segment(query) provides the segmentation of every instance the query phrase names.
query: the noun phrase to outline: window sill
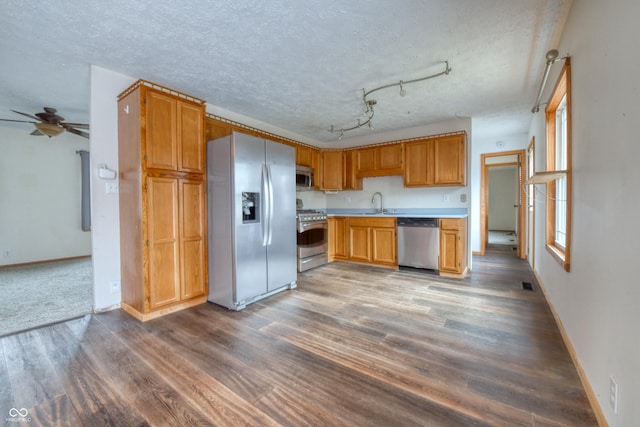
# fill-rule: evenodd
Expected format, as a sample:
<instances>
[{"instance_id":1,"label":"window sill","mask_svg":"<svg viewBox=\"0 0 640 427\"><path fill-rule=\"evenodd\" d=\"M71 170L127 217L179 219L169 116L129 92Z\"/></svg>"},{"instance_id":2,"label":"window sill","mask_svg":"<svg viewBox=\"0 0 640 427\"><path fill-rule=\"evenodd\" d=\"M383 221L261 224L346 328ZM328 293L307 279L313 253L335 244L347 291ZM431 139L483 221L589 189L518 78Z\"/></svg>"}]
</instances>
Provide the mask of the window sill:
<instances>
[{"instance_id":1,"label":"window sill","mask_svg":"<svg viewBox=\"0 0 640 427\"><path fill-rule=\"evenodd\" d=\"M563 268L566 272L570 272L570 264L566 256L566 253L555 246L549 244L545 245L547 250L551 255Z\"/></svg>"}]
</instances>

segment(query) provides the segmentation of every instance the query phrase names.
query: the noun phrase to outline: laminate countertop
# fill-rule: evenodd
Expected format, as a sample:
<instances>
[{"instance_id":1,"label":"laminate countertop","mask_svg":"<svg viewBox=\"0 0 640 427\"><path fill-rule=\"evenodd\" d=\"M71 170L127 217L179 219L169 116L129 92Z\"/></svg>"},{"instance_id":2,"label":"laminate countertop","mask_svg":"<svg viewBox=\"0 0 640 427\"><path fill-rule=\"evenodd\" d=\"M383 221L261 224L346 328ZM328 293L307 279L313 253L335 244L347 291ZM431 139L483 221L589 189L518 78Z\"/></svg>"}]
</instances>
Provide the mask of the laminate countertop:
<instances>
[{"instance_id":1,"label":"laminate countertop","mask_svg":"<svg viewBox=\"0 0 640 427\"><path fill-rule=\"evenodd\" d=\"M337 216L354 216L387 217L404 217L427 218L468 218L468 212L466 208L385 208L383 213L379 213L374 209L324 209L328 217Z\"/></svg>"}]
</instances>

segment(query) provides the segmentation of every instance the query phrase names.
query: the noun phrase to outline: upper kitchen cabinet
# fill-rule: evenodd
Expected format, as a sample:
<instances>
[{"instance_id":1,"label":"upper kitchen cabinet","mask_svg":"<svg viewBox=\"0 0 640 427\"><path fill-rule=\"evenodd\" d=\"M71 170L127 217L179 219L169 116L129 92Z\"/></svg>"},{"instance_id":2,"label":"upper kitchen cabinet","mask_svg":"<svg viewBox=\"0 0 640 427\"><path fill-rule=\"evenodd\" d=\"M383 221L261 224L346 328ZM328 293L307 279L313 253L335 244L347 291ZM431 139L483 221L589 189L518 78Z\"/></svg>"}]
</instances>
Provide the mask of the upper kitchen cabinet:
<instances>
[{"instance_id":1,"label":"upper kitchen cabinet","mask_svg":"<svg viewBox=\"0 0 640 427\"><path fill-rule=\"evenodd\" d=\"M442 137L430 138L405 143L404 152L405 165L404 178L405 187L430 186L449 186L466 184L466 147L464 134L457 134Z\"/></svg>"},{"instance_id":2,"label":"upper kitchen cabinet","mask_svg":"<svg viewBox=\"0 0 640 427\"><path fill-rule=\"evenodd\" d=\"M383 145L356 150L356 175L359 177L368 177L398 175L402 175L404 170L403 165L404 161L403 150L403 144L397 143L395 144Z\"/></svg>"},{"instance_id":3,"label":"upper kitchen cabinet","mask_svg":"<svg viewBox=\"0 0 640 427\"><path fill-rule=\"evenodd\" d=\"M231 135L233 131L231 124L227 123L211 118L206 118L206 141L215 140L227 136Z\"/></svg>"},{"instance_id":4,"label":"upper kitchen cabinet","mask_svg":"<svg viewBox=\"0 0 640 427\"><path fill-rule=\"evenodd\" d=\"M322 154L322 190L342 190L344 182L343 176L344 172L344 151L324 151Z\"/></svg>"},{"instance_id":5,"label":"upper kitchen cabinet","mask_svg":"<svg viewBox=\"0 0 640 427\"><path fill-rule=\"evenodd\" d=\"M319 150L309 147L297 144L295 145L296 155L296 164L298 165L310 167L314 170L314 190L322 190L323 181L322 177L323 177L321 165L321 155Z\"/></svg>"},{"instance_id":6,"label":"upper kitchen cabinet","mask_svg":"<svg viewBox=\"0 0 640 427\"><path fill-rule=\"evenodd\" d=\"M301 145L295 145L296 157L296 164L302 166L313 167L313 154L314 150L312 148Z\"/></svg>"},{"instance_id":7,"label":"upper kitchen cabinet","mask_svg":"<svg viewBox=\"0 0 640 427\"><path fill-rule=\"evenodd\" d=\"M145 150L146 167L148 168L187 172L203 173L205 168L204 127L204 104L194 102L189 99L183 99L172 94L143 85L140 89L145 108L146 127Z\"/></svg>"},{"instance_id":8,"label":"upper kitchen cabinet","mask_svg":"<svg viewBox=\"0 0 640 427\"><path fill-rule=\"evenodd\" d=\"M345 152L344 157L344 163L343 190L363 190L363 180L357 176L357 172L356 167L358 152L355 150L350 150Z\"/></svg>"},{"instance_id":9,"label":"upper kitchen cabinet","mask_svg":"<svg viewBox=\"0 0 640 427\"><path fill-rule=\"evenodd\" d=\"M122 308L138 319L144 321L178 310L206 302L208 277L207 256L206 173L205 156L204 101L140 80L118 97L118 137L120 233L120 249Z\"/></svg>"},{"instance_id":10,"label":"upper kitchen cabinet","mask_svg":"<svg viewBox=\"0 0 640 427\"><path fill-rule=\"evenodd\" d=\"M466 185L466 180L465 171L466 159L465 136L461 135L456 135L438 138L434 139L434 185Z\"/></svg>"}]
</instances>

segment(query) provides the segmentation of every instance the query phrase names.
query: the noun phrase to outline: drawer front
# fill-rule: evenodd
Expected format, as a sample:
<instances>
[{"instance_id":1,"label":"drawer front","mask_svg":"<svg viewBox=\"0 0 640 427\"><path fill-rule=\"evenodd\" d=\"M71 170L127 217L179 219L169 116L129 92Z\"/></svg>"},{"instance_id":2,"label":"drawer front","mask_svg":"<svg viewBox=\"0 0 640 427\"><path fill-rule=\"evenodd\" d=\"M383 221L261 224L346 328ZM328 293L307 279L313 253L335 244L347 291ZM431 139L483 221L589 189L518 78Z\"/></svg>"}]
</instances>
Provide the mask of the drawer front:
<instances>
[{"instance_id":1,"label":"drawer front","mask_svg":"<svg viewBox=\"0 0 640 427\"><path fill-rule=\"evenodd\" d=\"M349 217L349 223L351 226L362 227L395 228L396 224L396 218L364 217Z\"/></svg>"},{"instance_id":2,"label":"drawer front","mask_svg":"<svg viewBox=\"0 0 640 427\"><path fill-rule=\"evenodd\" d=\"M460 230L461 228L461 219L455 218L441 218L440 221L440 228L444 230Z\"/></svg>"}]
</instances>

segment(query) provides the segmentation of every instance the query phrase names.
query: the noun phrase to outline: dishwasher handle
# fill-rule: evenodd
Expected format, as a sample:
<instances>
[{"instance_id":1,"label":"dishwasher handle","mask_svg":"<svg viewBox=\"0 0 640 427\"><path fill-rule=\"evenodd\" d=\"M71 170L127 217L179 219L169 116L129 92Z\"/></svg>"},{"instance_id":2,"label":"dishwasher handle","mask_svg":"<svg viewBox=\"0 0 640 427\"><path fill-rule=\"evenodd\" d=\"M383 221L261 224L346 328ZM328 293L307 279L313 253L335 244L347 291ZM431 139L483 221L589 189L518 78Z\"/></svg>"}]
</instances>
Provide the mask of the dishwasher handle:
<instances>
[{"instance_id":1,"label":"dishwasher handle","mask_svg":"<svg viewBox=\"0 0 640 427\"><path fill-rule=\"evenodd\" d=\"M399 217L397 221L397 226L408 227L415 227L438 228L439 226L439 218L431 218L433 217L424 218L400 217Z\"/></svg>"}]
</instances>

